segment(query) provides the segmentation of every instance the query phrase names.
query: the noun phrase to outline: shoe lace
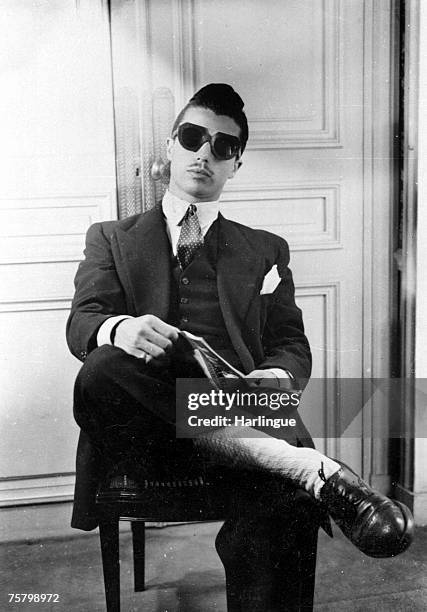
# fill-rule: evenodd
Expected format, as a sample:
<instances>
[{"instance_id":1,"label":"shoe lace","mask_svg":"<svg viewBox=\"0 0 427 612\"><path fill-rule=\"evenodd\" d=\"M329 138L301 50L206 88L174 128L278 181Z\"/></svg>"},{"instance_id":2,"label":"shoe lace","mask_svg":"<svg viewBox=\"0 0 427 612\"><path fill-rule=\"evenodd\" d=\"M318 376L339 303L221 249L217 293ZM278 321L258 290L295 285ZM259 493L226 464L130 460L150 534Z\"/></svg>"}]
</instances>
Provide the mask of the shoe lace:
<instances>
[{"instance_id":1,"label":"shoe lace","mask_svg":"<svg viewBox=\"0 0 427 612\"><path fill-rule=\"evenodd\" d=\"M327 481L324 471L324 464L322 460L320 469L318 470L318 474L322 481L326 483L326 479Z\"/></svg>"}]
</instances>

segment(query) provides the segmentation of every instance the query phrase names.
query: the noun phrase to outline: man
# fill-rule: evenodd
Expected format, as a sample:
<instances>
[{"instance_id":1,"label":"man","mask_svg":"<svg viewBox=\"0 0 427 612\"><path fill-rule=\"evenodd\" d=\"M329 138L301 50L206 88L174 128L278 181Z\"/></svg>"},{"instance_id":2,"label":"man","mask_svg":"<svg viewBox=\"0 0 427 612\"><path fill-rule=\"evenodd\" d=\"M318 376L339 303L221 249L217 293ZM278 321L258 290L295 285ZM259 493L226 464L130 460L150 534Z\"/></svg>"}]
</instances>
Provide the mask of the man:
<instances>
[{"instance_id":1,"label":"man","mask_svg":"<svg viewBox=\"0 0 427 612\"><path fill-rule=\"evenodd\" d=\"M175 439L175 379L201 376L196 364L180 351L180 329L202 336L231 363L246 373L248 384L278 385L288 389L302 388L311 373L311 358L299 308L295 304L287 243L280 237L226 220L218 211L218 202L224 186L238 171L249 134L241 97L227 84L211 84L199 90L177 117L166 147L170 164L170 185L161 205L143 215L92 226L88 232L85 257L76 276L76 292L67 328L67 337L71 351L84 362L75 385L75 417L80 426L113 468L123 458L141 473L165 469L165 465L184 473L199 462L224 470L234 484L229 496L236 500L235 511L220 532L216 545L226 570L229 609L256 610L285 609L276 568L285 546L280 535L293 511L285 495L277 495L266 512L259 500L279 481L283 490L304 489L319 506L331 515L348 538L364 552L373 556L391 556L405 550L412 539L412 518L408 509L372 490L347 467L317 452L299 416L295 414L296 426L281 439L246 428L220 428L193 441ZM253 484L249 496L241 493L236 475L240 473ZM277 283L265 293L260 290L277 266Z\"/></svg>"}]
</instances>

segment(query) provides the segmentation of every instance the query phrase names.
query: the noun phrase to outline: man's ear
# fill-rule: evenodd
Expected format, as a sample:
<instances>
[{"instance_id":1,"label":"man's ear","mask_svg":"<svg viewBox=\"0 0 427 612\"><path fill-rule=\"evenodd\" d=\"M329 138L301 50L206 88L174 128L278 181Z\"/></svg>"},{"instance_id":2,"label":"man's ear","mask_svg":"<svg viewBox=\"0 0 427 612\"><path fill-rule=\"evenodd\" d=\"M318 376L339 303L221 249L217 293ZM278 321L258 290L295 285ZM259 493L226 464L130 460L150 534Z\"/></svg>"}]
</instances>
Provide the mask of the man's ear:
<instances>
[{"instance_id":1,"label":"man's ear","mask_svg":"<svg viewBox=\"0 0 427 612\"><path fill-rule=\"evenodd\" d=\"M174 139L173 139L170 137L168 137L166 142L167 146L166 152L168 160L171 161L173 144L174 144Z\"/></svg>"},{"instance_id":2,"label":"man's ear","mask_svg":"<svg viewBox=\"0 0 427 612\"><path fill-rule=\"evenodd\" d=\"M242 163L241 159L239 158L240 159L235 159L233 167L230 172L228 176L228 180L229 179L233 178L240 167L241 167Z\"/></svg>"}]
</instances>

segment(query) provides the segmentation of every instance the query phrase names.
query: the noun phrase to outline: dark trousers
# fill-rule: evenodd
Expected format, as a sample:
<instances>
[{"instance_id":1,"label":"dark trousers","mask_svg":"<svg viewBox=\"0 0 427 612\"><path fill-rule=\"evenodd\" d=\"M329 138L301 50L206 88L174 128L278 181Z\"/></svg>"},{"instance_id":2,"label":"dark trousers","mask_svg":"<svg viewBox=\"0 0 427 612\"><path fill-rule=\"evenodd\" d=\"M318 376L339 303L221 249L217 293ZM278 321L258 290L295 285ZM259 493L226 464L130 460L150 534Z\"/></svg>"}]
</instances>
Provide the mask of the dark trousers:
<instances>
[{"instance_id":1,"label":"dark trousers","mask_svg":"<svg viewBox=\"0 0 427 612\"><path fill-rule=\"evenodd\" d=\"M174 477L186 478L214 471L222 477L227 519L216 538L216 547L225 569L227 588L227 603L229 612L268 612L310 610L312 605L317 534L320 518L315 506L297 489L276 476L252 470L231 470L222 465L214 466L208 456L201 455L191 439L177 439L174 426L175 412L175 378L180 377L200 376L198 369L181 360L171 363L166 369L150 366L115 347L103 346L93 351L88 357L77 378L75 388L75 417L78 424L89 436L105 460L105 469L112 472L118 464L126 466L127 472L158 480ZM301 551L305 551L306 585L301 583L300 561ZM312 565L307 568L307 552Z\"/></svg>"}]
</instances>

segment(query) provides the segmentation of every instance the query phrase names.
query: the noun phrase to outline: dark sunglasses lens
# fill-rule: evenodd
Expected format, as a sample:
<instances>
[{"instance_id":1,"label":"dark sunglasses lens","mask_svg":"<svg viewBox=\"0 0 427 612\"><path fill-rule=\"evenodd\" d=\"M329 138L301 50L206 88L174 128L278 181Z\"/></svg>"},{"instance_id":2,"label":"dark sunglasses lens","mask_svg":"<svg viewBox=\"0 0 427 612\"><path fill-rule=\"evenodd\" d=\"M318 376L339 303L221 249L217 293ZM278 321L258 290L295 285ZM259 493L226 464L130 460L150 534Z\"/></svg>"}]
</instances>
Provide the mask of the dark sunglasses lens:
<instances>
[{"instance_id":1,"label":"dark sunglasses lens","mask_svg":"<svg viewBox=\"0 0 427 612\"><path fill-rule=\"evenodd\" d=\"M178 137L181 145L188 150L197 151L200 147L202 143L203 134L200 128L196 126L184 125L179 127L178 133Z\"/></svg>"},{"instance_id":2,"label":"dark sunglasses lens","mask_svg":"<svg viewBox=\"0 0 427 612\"><path fill-rule=\"evenodd\" d=\"M226 135L218 135L215 139L213 145L214 150L215 154L219 159L226 160L233 158L238 153L239 145L238 140Z\"/></svg>"},{"instance_id":3,"label":"dark sunglasses lens","mask_svg":"<svg viewBox=\"0 0 427 612\"><path fill-rule=\"evenodd\" d=\"M180 143L185 149L196 152L206 141L210 142L212 151L216 158L220 160L227 160L231 159L237 155L240 149L240 142L238 138L231 135L224 134L219 132L211 138L206 128L190 123L184 123L178 127L178 139Z\"/></svg>"}]
</instances>

